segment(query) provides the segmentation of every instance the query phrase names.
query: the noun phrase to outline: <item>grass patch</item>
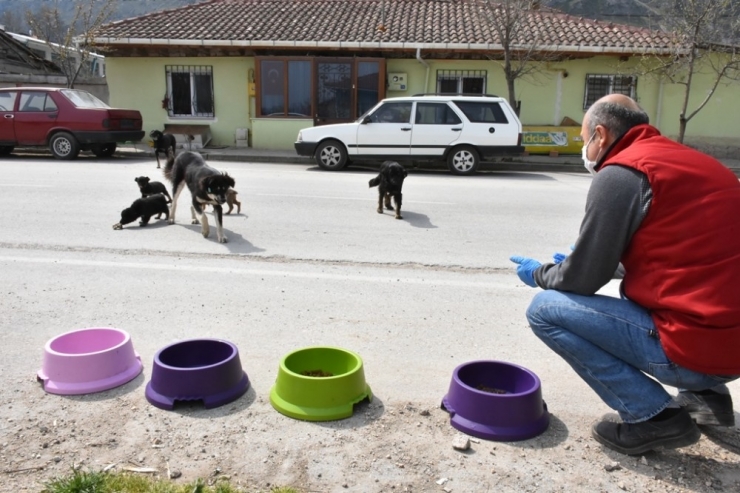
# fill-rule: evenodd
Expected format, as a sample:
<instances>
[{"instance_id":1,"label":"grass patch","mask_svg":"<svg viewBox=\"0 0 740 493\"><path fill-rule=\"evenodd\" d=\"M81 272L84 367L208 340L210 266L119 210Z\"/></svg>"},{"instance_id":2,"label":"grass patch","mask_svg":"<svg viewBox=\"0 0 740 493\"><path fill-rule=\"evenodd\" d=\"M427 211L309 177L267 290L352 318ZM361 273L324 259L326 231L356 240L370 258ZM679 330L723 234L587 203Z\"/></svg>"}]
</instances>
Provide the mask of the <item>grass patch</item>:
<instances>
[{"instance_id":1,"label":"grass patch","mask_svg":"<svg viewBox=\"0 0 740 493\"><path fill-rule=\"evenodd\" d=\"M48 481L44 486L42 493L243 493L247 491L253 492L257 490L233 486L228 481L218 481L213 485L209 485L201 479L191 483L178 485L169 481L121 472L106 472L73 470L71 474ZM268 493L300 493L297 489L286 487L276 487L269 490L259 490Z\"/></svg>"}]
</instances>

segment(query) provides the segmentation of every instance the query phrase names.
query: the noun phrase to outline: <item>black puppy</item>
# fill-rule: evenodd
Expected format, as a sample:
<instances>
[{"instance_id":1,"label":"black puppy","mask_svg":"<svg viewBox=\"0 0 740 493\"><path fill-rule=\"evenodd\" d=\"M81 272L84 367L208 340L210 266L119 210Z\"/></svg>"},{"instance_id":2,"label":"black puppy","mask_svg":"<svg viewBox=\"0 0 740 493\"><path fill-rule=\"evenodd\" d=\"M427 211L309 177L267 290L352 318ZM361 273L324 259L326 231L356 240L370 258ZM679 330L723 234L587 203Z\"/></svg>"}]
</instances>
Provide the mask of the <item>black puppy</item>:
<instances>
[{"instance_id":1,"label":"black puppy","mask_svg":"<svg viewBox=\"0 0 740 493\"><path fill-rule=\"evenodd\" d=\"M393 210L390 201L392 195L395 206L395 219L402 219L401 213L402 197L402 188L404 180L407 176L407 172L403 166L394 161L385 161L381 166L378 176L369 181L369 187L373 187L378 186L379 194L377 212L383 214L383 202L388 210Z\"/></svg>"},{"instance_id":2,"label":"black puppy","mask_svg":"<svg viewBox=\"0 0 740 493\"><path fill-rule=\"evenodd\" d=\"M132 222L140 217L139 225L143 227L147 225L151 217L155 214L165 214L165 219L168 219L169 215L168 201L163 194L154 194L146 197L137 199L132 203L130 207L121 211L121 218L119 222L113 225L113 230L118 230L123 229L123 226Z\"/></svg>"},{"instance_id":3,"label":"black puppy","mask_svg":"<svg viewBox=\"0 0 740 493\"><path fill-rule=\"evenodd\" d=\"M143 198L152 195L160 193L166 196L168 204L171 202L171 197L164 184L160 182L156 181L150 181L149 177L141 176L134 179L138 185ZM159 219L160 215L158 214L156 218Z\"/></svg>"},{"instance_id":4,"label":"black puppy","mask_svg":"<svg viewBox=\"0 0 740 493\"><path fill-rule=\"evenodd\" d=\"M152 130L149 135L154 142L154 151L157 162L157 168L160 168L159 154L163 153L167 159L169 149L174 154L176 151L176 139L173 135L164 133L158 130Z\"/></svg>"}]
</instances>

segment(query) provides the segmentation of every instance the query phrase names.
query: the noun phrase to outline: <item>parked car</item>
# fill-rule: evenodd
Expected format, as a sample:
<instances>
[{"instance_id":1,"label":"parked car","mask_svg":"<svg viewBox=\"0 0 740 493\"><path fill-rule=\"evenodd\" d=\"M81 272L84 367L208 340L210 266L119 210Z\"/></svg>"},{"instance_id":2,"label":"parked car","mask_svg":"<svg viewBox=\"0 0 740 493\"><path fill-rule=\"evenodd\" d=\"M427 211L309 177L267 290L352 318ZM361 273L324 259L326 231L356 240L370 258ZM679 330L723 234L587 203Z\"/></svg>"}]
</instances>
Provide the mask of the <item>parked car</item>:
<instances>
[{"instance_id":1,"label":"parked car","mask_svg":"<svg viewBox=\"0 0 740 493\"><path fill-rule=\"evenodd\" d=\"M9 155L15 147L47 146L57 159L75 159L81 150L92 151L96 156L103 157L111 156L115 152L117 143L143 139L142 116L138 110L112 108L89 92L75 89L40 87L17 87L0 89L0 155Z\"/></svg>"},{"instance_id":2,"label":"parked car","mask_svg":"<svg viewBox=\"0 0 740 493\"><path fill-rule=\"evenodd\" d=\"M298 155L314 157L320 168L333 171L341 169L353 160L429 160L446 162L452 173L461 175L474 174L483 158L522 154L525 149L521 146L522 124L506 99L493 96L417 95L415 96L384 99L354 122L312 127L300 130L294 146Z\"/></svg>"}]
</instances>

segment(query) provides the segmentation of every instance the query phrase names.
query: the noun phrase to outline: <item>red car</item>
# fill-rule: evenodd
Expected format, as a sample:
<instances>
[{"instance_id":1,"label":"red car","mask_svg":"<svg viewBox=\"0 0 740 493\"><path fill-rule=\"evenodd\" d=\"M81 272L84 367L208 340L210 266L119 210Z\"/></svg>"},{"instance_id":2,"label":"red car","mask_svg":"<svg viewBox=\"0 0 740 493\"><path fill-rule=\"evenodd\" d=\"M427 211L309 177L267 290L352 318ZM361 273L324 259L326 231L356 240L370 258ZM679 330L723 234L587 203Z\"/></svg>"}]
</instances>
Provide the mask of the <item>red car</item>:
<instances>
[{"instance_id":1,"label":"red car","mask_svg":"<svg viewBox=\"0 0 740 493\"><path fill-rule=\"evenodd\" d=\"M107 157L115 153L117 142L138 141L143 138L142 117L138 110L112 108L89 92L75 89L38 87L0 88L0 156L10 154L16 146L48 146L55 158L68 160L75 159L81 150L90 151L99 157Z\"/></svg>"}]
</instances>

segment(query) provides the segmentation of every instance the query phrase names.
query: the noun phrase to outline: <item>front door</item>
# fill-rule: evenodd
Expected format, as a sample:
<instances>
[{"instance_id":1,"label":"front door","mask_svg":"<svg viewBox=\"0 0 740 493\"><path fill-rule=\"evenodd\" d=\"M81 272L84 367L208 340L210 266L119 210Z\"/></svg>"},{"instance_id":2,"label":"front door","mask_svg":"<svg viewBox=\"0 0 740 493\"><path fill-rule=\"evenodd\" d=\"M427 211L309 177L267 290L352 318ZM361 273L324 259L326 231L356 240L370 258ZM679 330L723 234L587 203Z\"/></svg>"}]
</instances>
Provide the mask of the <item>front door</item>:
<instances>
[{"instance_id":1,"label":"front door","mask_svg":"<svg viewBox=\"0 0 740 493\"><path fill-rule=\"evenodd\" d=\"M323 125L335 123L345 123L353 121L353 66L352 61L322 60L316 62L316 112L313 125Z\"/></svg>"},{"instance_id":2,"label":"front door","mask_svg":"<svg viewBox=\"0 0 740 493\"><path fill-rule=\"evenodd\" d=\"M358 126L356 150L349 149L350 155L380 156L404 158L409 155L410 149L412 130L411 118L412 102L385 102L367 117L368 121Z\"/></svg>"}]
</instances>

